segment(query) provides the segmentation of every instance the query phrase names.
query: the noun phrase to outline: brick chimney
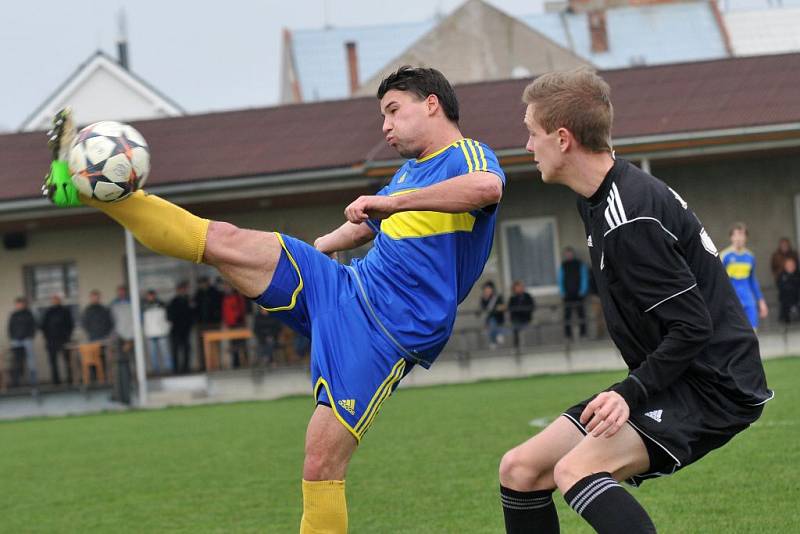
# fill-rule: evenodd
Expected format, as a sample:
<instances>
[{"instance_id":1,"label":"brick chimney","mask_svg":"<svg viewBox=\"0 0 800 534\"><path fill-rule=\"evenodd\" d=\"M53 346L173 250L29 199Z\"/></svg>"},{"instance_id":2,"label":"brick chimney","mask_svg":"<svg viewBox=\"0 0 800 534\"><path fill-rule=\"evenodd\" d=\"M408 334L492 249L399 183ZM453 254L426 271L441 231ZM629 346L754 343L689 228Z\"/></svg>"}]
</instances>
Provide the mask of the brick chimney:
<instances>
[{"instance_id":1,"label":"brick chimney","mask_svg":"<svg viewBox=\"0 0 800 534\"><path fill-rule=\"evenodd\" d=\"M347 63L349 78L350 95L354 95L359 87L358 63L356 43L352 41L345 42Z\"/></svg>"},{"instance_id":2,"label":"brick chimney","mask_svg":"<svg viewBox=\"0 0 800 534\"><path fill-rule=\"evenodd\" d=\"M609 51L605 9L588 12L588 21L591 40L591 49L592 53L600 53Z\"/></svg>"}]
</instances>

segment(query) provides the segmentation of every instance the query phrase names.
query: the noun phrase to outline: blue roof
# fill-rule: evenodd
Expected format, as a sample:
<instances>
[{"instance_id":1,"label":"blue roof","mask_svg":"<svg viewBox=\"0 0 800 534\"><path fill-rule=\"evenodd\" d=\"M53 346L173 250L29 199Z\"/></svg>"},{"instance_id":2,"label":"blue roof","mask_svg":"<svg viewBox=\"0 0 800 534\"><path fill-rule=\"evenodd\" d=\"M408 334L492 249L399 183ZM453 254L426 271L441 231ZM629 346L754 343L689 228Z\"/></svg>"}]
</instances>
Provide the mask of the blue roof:
<instances>
[{"instance_id":1,"label":"blue roof","mask_svg":"<svg viewBox=\"0 0 800 534\"><path fill-rule=\"evenodd\" d=\"M561 45L572 50L601 69L623 68L636 64L652 65L722 58L727 56L724 41L713 13L706 2L623 7L606 10L606 23L609 51L601 53L591 53L588 13L549 13L519 17L522 21Z\"/></svg>"},{"instance_id":2,"label":"blue roof","mask_svg":"<svg viewBox=\"0 0 800 534\"><path fill-rule=\"evenodd\" d=\"M728 56L723 39L713 13L707 2L695 2L612 8L605 12L610 51L596 54L591 53L588 17L587 13L548 13L517 17L522 22L602 69L620 68L641 64L653 65L722 58ZM349 40L357 43L359 82L365 82L437 25L437 19L422 22L382 26L296 30L292 31L295 64L303 101L339 99L349 97L349 78L344 44Z\"/></svg>"},{"instance_id":3,"label":"blue roof","mask_svg":"<svg viewBox=\"0 0 800 534\"><path fill-rule=\"evenodd\" d=\"M310 30L292 30L292 36L296 65L303 101L330 100L349 96L349 76L346 57L345 43L353 40L356 44L358 63L359 81L363 82L378 72L436 25L438 21L431 20L423 22L382 26L345 28L333 28Z\"/></svg>"}]
</instances>

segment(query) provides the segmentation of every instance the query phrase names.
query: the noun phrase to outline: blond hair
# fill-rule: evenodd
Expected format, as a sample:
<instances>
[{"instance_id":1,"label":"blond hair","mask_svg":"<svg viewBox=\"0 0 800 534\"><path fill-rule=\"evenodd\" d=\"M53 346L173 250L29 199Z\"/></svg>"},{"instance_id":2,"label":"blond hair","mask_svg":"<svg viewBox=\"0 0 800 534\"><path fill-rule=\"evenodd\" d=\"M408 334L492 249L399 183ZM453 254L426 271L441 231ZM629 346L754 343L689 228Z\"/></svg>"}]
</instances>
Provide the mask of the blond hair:
<instances>
[{"instance_id":1,"label":"blond hair","mask_svg":"<svg viewBox=\"0 0 800 534\"><path fill-rule=\"evenodd\" d=\"M610 88L606 81L589 68L580 67L572 70L551 72L538 77L525 88L522 99L525 104L535 104L534 118L548 134L561 127L570 131L581 146L592 152L611 152L611 137L610 133L613 120L613 109L610 99Z\"/></svg>"}]
</instances>

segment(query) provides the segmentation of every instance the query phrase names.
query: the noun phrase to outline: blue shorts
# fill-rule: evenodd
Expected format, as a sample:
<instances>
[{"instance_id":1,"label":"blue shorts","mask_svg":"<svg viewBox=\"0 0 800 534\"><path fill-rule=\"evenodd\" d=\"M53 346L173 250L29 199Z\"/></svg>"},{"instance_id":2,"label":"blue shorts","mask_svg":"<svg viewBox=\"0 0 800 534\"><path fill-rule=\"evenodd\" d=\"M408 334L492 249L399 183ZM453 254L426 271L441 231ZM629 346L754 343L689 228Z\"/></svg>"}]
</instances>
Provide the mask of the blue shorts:
<instances>
[{"instance_id":1,"label":"blue shorts","mask_svg":"<svg viewBox=\"0 0 800 534\"><path fill-rule=\"evenodd\" d=\"M759 314L757 305L743 305L744 312L750 323L753 328L757 328L759 323Z\"/></svg>"},{"instance_id":2,"label":"blue shorts","mask_svg":"<svg viewBox=\"0 0 800 534\"><path fill-rule=\"evenodd\" d=\"M358 285L348 267L336 262L304 242L283 234L276 234L284 248L269 287L255 301L297 332L311 339L311 371L314 396L318 403L329 405L337 418L355 437L359 442L374 420L381 406L413 366L412 362L406 360L398 347L379 330L379 325L362 298Z\"/></svg>"}]
</instances>

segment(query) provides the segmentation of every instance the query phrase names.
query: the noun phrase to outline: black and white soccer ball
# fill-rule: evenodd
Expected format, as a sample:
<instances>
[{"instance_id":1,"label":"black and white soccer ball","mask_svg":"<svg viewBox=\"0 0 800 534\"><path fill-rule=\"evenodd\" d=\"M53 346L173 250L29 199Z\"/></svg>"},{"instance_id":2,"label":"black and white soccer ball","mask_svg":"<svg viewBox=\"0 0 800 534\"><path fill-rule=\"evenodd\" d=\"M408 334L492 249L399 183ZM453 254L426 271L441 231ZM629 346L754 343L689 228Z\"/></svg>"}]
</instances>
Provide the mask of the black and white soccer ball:
<instances>
[{"instance_id":1,"label":"black and white soccer ball","mask_svg":"<svg viewBox=\"0 0 800 534\"><path fill-rule=\"evenodd\" d=\"M150 170L150 154L148 145L142 135L130 125L112 121L101 121L83 128L77 135L70 149L68 163L73 182L82 195L106 202L121 200L144 185Z\"/></svg>"}]
</instances>

